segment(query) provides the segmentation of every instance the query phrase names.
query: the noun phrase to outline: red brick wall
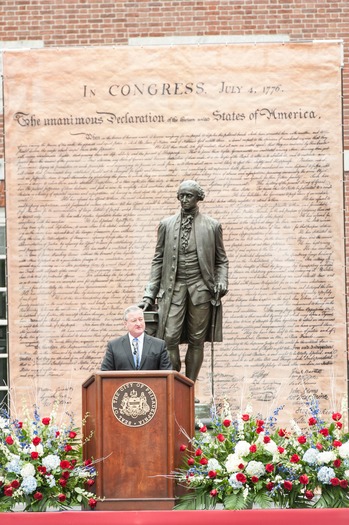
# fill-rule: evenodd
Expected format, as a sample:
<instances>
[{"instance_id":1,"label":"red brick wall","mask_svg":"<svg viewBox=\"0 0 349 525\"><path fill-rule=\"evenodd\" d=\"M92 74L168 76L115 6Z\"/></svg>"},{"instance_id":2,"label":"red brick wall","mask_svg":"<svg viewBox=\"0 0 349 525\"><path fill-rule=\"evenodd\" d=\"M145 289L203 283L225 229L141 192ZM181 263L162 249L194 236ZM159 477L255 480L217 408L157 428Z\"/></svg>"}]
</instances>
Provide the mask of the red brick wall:
<instances>
[{"instance_id":1,"label":"red brick wall","mask_svg":"<svg viewBox=\"0 0 349 525\"><path fill-rule=\"evenodd\" d=\"M138 37L192 36L215 35L240 35L279 34L288 35L291 40L322 39L344 39L344 66L343 75L344 147L349 150L349 0L315 0L311 1L293 0L164 0L160 1L86 0L1 0L0 9L0 41L42 40L45 47L50 46L87 46L127 44L129 38ZM345 208L349 212L349 179L345 183ZM3 150L1 136L0 141L0 158ZM0 121L0 135L2 135L2 125ZM347 221L347 236L349 225Z\"/></svg>"}]
</instances>

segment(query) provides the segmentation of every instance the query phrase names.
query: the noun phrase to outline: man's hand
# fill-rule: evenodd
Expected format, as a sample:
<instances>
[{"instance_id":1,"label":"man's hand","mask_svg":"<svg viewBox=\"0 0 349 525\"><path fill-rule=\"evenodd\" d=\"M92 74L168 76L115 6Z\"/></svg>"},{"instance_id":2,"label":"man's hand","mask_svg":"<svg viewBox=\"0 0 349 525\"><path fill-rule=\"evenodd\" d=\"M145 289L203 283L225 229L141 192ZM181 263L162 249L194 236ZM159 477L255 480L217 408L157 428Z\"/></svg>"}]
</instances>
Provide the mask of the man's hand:
<instances>
[{"instance_id":1,"label":"man's hand","mask_svg":"<svg viewBox=\"0 0 349 525\"><path fill-rule=\"evenodd\" d=\"M216 300L217 300L227 294L228 291L227 286L226 284L221 282L217 282L214 287L214 291Z\"/></svg>"},{"instance_id":2,"label":"man's hand","mask_svg":"<svg viewBox=\"0 0 349 525\"><path fill-rule=\"evenodd\" d=\"M140 308L144 311L151 310L154 303L150 298L143 298L142 302L139 303L138 306Z\"/></svg>"}]
</instances>

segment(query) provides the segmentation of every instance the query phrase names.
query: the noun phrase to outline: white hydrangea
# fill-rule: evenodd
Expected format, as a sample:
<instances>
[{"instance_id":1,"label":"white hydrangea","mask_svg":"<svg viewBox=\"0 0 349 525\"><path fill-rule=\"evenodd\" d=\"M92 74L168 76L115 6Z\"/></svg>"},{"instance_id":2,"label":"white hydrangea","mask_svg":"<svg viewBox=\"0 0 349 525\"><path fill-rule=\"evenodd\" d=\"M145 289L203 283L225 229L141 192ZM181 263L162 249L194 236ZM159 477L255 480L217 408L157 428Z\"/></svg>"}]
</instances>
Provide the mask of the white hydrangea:
<instances>
[{"instance_id":1,"label":"white hydrangea","mask_svg":"<svg viewBox=\"0 0 349 525\"><path fill-rule=\"evenodd\" d=\"M4 429L8 428L8 419L6 419L2 417L0 417L0 429L4 430Z\"/></svg>"},{"instance_id":2,"label":"white hydrangea","mask_svg":"<svg viewBox=\"0 0 349 525\"><path fill-rule=\"evenodd\" d=\"M336 458L336 454L332 451L326 451L322 452L319 452L318 456L317 457L317 463L320 465L326 464L331 462L335 460Z\"/></svg>"},{"instance_id":3,"label":"white hydrangea","mask_svg":"<svg viewBox=\"0 0 349 525\"><path fill-rule=\"evenodd\" d=\"M51 471L57 468L60 464L60 458L56 455L51 454L43 458L42 463L43 467L44 465L48 471Z\"/></svg>"},{"instance_id":4,"label":"white hydrangea","mask_svg":"<svg viewBox=\"0 0 349 525\"><path fill-rule=\"evenodd\" d=\"M243 461L241 459L238 455L234 454L229 454L225 463L225 467L227 471L227 472L231 473L233 472L237 472L240 470L239 465L243 464L245 466L246 463Z\"/></svg>"},{"instance_id":5,"label":"white hydrangea","mask_svg":"<svg viewBox=\"0 0 349 525\"><path fill-rule=\"evenodd\" d=\"M24 478L31 476L32 478L35 474L35 466L30 463L26 463L22 468L20 472L21 476Z\"/></svg>"},{"instance_id":6,"label":"white hydrangea","mask_svg":"<svg viewBox=\"0 0 349 525\"><path fill-rule=\"evenodd\" d=\"M349 458L349 441L344 443L338 448L338 452L339 456L343 459L345 459Z\"/></svg>"},{"instance_id":7,"label":"white hydrangea","mask_svg":"<svg viewBox=\"0 0 349 525\"><path fill-rule=\"evenodd\" d=\"M246 441L242 440L238 442L235 447L235 454L240 457L240 458L249 454L250 450L249 451L251 444Z\"/></svg>"},{"instance_id":8,"label":"white hydrangea","mask_svg":"<svg viewBox=\"0 0 349 525\"><path fill-rule=\"evenodd\" d=\"M264 449L271 453L272 455L276 454L278 450L277 449L277 444L272 440L271 439L269 443L263 443Z\"/></svg>"},{"instance_id":9,"label":"white hydrangea","mask_svg":"<svg viewBox=\"0 0 349 525\"><path fill-rule=\"evenodd\" d=\"M57 484L56 483L54 476L52 474L46 477L48 485L52 488L53 487Z\"/></svg>"},{"instance_id":10,"label":"white hydrangea","mask_svg":"<svg viewBox=\"0 0 349 525\"><path fill-rule=\"evenodd\" d=\"M214 458L210 458L208 461L207 467L209 471L212 470L217 471L222 469L222 468L219 462Z\"/></svg>"},{"instance_id":11,"label":"white hydrangea","mask_svg":"<svg viewBox=\"0 0 349 525\"><path fill-rule=\"evenodd\" d=\"M245 472L250 476L255 476L259 478L260 477L264 474L265 474L265 468L263 463L258 461L250 461L247 465L245 469Z\"/></svg>"},{"instance_id":12,"label":"white hydrangea","mask_svg":"<svg viewBox=\"0 0 349 525\"><path fill-rule=\"evenodd\" d=\"M344 473L344 477L349 480L349 470L345 470Z\"/></svg>"},{"instance_id":13,"label":"white hydrangea","mask_svg":"<svg viewBox=\"0 0 349 525\"><path fill-rule=\"evenodd\" d=\"M34 446L32 443L30 446L30 452L38 452L39 456L42 456L44 452L43 446L40 442L37 446Z\"/></svg>"}]
</instances>

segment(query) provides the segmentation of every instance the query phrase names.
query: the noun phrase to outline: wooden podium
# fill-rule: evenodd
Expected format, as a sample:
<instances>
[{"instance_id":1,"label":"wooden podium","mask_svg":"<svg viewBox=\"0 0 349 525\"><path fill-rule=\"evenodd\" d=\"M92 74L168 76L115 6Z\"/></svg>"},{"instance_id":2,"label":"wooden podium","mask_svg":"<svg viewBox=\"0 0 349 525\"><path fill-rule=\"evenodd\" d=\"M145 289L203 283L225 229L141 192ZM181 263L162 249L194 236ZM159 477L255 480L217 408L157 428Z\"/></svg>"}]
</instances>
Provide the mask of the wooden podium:
<instances>
[{"instance_id":1,"label":"wooden podium","mask_svg":"<svg viewBox=\"0 0 349 525\"><path fill-rule=\"evenodd\" d=\"M83 415L89 413L83 436L87 436L93 431L93 437L84 447L84 458L102 459L97 464L98 475L96 479L95 490L97 496L104 498L104 502L98 502L97 510L165 510L172 509L180 490L170 476L174 469L183 465L183 454L180 450L180 444L189 442L186 436L193 436L195 431L194 422L194 382L177 372L171 371L108 371L95 373L85 381L82 387L82 403Z\"/></svg>"}]
</instances>

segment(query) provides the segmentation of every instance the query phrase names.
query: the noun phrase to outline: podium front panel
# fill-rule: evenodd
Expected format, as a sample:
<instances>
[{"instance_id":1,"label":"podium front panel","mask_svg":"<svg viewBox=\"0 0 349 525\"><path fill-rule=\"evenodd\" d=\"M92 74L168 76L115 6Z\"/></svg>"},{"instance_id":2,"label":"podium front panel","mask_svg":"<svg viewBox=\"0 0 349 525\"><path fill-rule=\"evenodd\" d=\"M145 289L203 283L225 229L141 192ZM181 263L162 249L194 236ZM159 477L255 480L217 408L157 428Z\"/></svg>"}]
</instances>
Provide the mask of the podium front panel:
<instances>
[{"instance_id":1,"label":"podium front panel","mask_svg":"<svg viewBox=\"0 0 349 525\"><path fill-rule=\"evenodd\" d=\"M126 372L100 372L90 377L83 385L83 411L88 411L90 415L85 431L87 436L94 429L94 437L86 444L84 452L86 458L92 456L97 460L102 459L97 465L96 495L106 499L98 507L103 510L159 509L172 508L175 502L176 490L171 474L182 463L182 455L179 450L180 444L186 442L186 435L192 436L194 432L194 397L193 382L174 371Z\"/></svg>"}]
</instances>

